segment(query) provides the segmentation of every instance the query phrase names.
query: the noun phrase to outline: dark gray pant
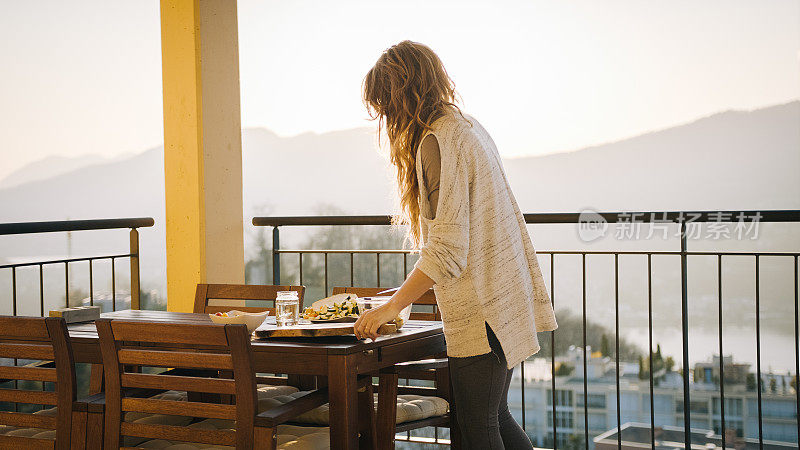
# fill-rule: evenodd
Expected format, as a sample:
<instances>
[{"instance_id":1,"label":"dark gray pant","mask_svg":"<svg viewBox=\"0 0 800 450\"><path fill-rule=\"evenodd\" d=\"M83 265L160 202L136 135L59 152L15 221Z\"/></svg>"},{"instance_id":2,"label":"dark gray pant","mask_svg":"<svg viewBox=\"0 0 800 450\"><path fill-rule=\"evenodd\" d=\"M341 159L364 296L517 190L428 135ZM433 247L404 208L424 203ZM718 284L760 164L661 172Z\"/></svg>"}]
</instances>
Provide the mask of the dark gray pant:
<instances>
[{"instance_id":1,"label":"dark gray pant","mask_svg":"<svg viewBox=\"0 0 800 450\"><path fill-rule=\"evenodd\" d=\"M487 323L486 328L492 352L482 355L467 357L450 357L450 374L457 418L462 437L464 449L488 450L503 449L513 450L533 448L529 438L510 413L507 403L507 395L512 376L513 369L507 369L507 362L501 345Z\"/></svg>"}]
</instances>

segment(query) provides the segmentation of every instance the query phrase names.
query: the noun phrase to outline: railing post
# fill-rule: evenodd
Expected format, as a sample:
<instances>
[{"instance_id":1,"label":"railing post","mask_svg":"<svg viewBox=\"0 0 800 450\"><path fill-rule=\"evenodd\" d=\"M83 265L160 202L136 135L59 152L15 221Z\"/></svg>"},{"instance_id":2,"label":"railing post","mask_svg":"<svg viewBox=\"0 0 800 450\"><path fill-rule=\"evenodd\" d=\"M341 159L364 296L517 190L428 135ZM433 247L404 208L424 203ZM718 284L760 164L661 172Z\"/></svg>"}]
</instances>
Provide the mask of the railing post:
<instances>
[{"instance_id":1,"label":"railing post","mask_svg":"<svg viewBox=\"0 0 800 450\"><path fill-rule=\"evenodd\" d=\"M685 220L682 219L680 223L680 257L681 279L681 321L682 343L683 386L684 416L684 430L685 448L690 450L691 446L690 392L689 375L689 355L688 332L688 289L687 244L686 239L687 229Z\"/></svg>"},{"instance_id":2,"label":"railing post","mask_svg":"<svg viewBox=\"0 0 800 450\"><path fill-rule=\"evenodd\" d=\"M276 251L280 249L279 238L279 227L273 227L272 248L273 270L273 285L280 285L280 254Z\"/></svg>"},{"instance_id":3,"label":"railing post","mask_svg":"<svg viewBox=\"0 0 800 450\"><path fill-rule=\"evenodd\" d=\"M139 256L139 239L138 230L135 228L131 228L130 235L130 277L131 303L131 310L140 310L140 279Z\"/></svg>"}]
</instances>

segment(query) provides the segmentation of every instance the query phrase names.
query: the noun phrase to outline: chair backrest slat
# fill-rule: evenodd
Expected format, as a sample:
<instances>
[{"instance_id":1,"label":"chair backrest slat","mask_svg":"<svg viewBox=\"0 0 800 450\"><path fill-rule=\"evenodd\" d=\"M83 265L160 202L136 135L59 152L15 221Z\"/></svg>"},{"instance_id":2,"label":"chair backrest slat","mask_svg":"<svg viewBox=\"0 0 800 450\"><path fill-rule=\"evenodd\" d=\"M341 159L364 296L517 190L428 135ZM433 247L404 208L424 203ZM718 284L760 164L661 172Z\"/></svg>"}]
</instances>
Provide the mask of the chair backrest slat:
<instances>
[{"instance_id":1,"label":"chair backrest slat","mask_svg":"<svg viewBox=\"0 0 800 450\"><path fill-rule=\"evenodd\" d=\"M131 411L155 414L177 415L190 416L197 416L211 418L236 420L236 409L235 405L198 402L189 402L144 398L123 398L121 405L122 411Z\"/></svg>"},{"instance_id":2,"label":"chair backrest slat","mask_svg":"<svg viewBox=\"0 0 800 450\"><path fill-rule=\"evenodd\" d=\"M55 368L43 368L23 366L0 366L0 382L8 380L25 380L36 381L57 382L57 372Z\"/></svg>"},{"instance_id":3,"label":"chair backrest slat","mask_svg":"<svg viewBox=\"0 0 800 450\"><path fill-rule=\"evenodd\" d=\"M48 450L56 448L56 442L48 439L41 439L30 437L0 435L0 448L22 449L31 450Z\"/></svg>"},{"instance_id":4,"label":"chair backrest slat","mask_svg":"<svg viewBox=\"0 0 800 450\"><path fill-rule=\"evenodd\" d=\"M279 291L294 291L298 293L300 306L302 310L305 290L305 286L275 285L249 285L227 284L197 284L194 308L195 313L212 313L239 310L249 312L258 312L269 311L274 313L274 302Z\"/></svg>"},{"instance_id":5,"label":"chair backrest slat","mask_svg":"<svg viewBox=\"0 0 800 450\"><path fill-rule=\"evenodd\" d=\"M76 398L76 382L74 361L65 322L62 318L52 317L45 318L0 316L0 357L11 359L40 361L21 366L0 366L0 381L17 380L53 383L54 390L0 389L0 402L34 405L50 405L57 406L57 411L55 416L17 412L0 412L0 425L5 425L56 430L56 440L4 436L0 436L0 447L50 448L69 449L72 429L72 408Z\"/></svg>"},{"instance_id":6,"label":"chair backrest slat","mask_svg":"<svg viewBox=\"0 0 800 450\"><path fill-rule=\"evenodd\" d=\"M167 382L174 389L179 391L212 393L217 394L227 394L231 395L236 393L234 380L184 376L129 373L121 374L121 386L125 387L145 389L161 389Z\"/></svg>"},{"instance_id":7,"label":"chair backrest slat","mask_svg":"<svg viewBox=\"0 0 800 450\"><path fill-rule=\"evenodd\" d=\"M37 360L47 360L51 361L55 358L52 345L27 344L15 343L0 343L0 358L11 358Z\"/></svg>"},{"instance_id":8,"label":"chair backrest slat","mask_svg":"<svg viewBox=\"0 0 800 450\"><path fill-rule=\"evenodd\" d=\"M148 334L145 339L141 334L141 322L115 322L111 324L116 341L143 341L157 343L164 343L190 345L200 342L205 346L219 346L223 347L227 345L227 338L223 327L210 327L202 329L204 335L197 335L197 325L187 324L157 322L148 324Z\"/></svg>"},{"instance_id":9,"label":"chair backrest slat","mask_svg":"<svg viewBox=\"0 0 800 450\"><path fill-rule=\"evenodd\" d=\"M192 428L163 425L132 423L122 422L120 428L123 435L147 438L151 437L156 439L173 440L208 444L215 445L227 445L231 446L235 445L236 439L236 432L229 430L209 430L198 428Z\"/></svg>"},{"instance_id":10,"label":"chair backrest slat","mask_svg":"<svg viewBox=\"0 0 800 450\"><path fill-rule=\"evenodd\" d=\"M250 335L244 325L192 324L179 324L101 319L96 322L100 340L106 379L105 448L119 448L122 436L172 440L219 445L234 445L238 442L252 441L252 425L256 412L256 385L251 360ZM188 429L176 426L123 422L124 413L129 411L157 414L236 420L236 431ZM217 404L192 399L174 400L166 398L138 398L126 396L131 388L137 388L235 395L234 404ZM199 369L189 375L179 373L168 375L131 372L129 366L144 367L173 367ZM217 378L220 371L234 371L234 379Z\"/></svg>"},{"instance_id":11,"label":"chair backrest slat","mask_svg":"<svg viewBox=\"0 0 800 450\"><path fill-rule=\"evenodd\" d=\"M123 349L119 351L119 361L121 364L138 365L145 365L155 367L205 368L220 370L229 370L233 368L232 360L230 354L207 353L180 351L146 350L136 349Z\"/></svg>"},{"instance_id":12,"label":"chair backrest slat","mask_svg":"<svg viewBox=\"0 0 800 450\"><path fill-rule=\"evenodd\" d=\"M0 389L0 402L8 402L33 404L54 405L58 405L58 397L55 392L17 389Z\"/></svg>"},{"instance_id":13,"label":"chair backrest slat","mask_svg":"<svg viewBox=\"0 0 800 450\"><path fill-rule=\"evenodd\" d=\"M433 289L430 289L417 300L413 302L414 306L430 307L431 312L412 311L410 317L413 320L441 320L441 316L436 301L436 297ZM354 294L360 297L370 297L379 295L378 293L386 290L389 288L355 287L334 287L332 293L337 294L345 293ZM390 294L380 294L383 295L392 295Z\"/></svg>"},{"instance_id":14,"label":"chair backrest slat","mask_svg":"<svg viewBox=\"0 0 800 450\"><path fill-rule=\"evenodd\" d=\"M50 340L50 336L43 318L29 317L4 316L0 318L0 340L17 338L24 339Z\"/></svg>"},{"instance_id":15,"label":"chair backrest slat","mask_svg":"<svg viewBox=\"0 0 800 450\"><path fill-rule=\"evenodd\" d=\"M0 423L11 426L20 427L52 429L56 429L57 425L56 417L39 414L30 414L15 412L0 412Z\"/></svg>"}]
</instances>

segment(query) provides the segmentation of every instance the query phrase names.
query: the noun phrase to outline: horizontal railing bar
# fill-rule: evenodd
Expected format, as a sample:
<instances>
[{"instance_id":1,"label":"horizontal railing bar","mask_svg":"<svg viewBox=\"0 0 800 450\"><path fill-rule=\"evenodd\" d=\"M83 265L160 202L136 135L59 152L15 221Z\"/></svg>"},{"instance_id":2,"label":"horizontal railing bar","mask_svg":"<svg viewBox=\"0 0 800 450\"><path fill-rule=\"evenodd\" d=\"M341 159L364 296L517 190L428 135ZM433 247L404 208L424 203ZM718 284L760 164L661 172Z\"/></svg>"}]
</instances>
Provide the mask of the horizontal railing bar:
<instances>
[{"instance_id":1,"label":"horizontal railing bar","mask_svg":"<svg viewBox=\"0 0 800 450\"><path fill-rule=\"evenodd\" d=\"M354 250L342 249L333 250L319 249L279 249L274 251L277 253L305 254L314 253L348 254L352 253L357 254L371 254L373 255L377 253L402 254L414 253L414 250L401 250L397 249L391 250L360 250L352 249Z\"/></svg>"},{"instance_id":2,"label":"horizontal railing bar","mask_svg":"<svg viewBox=\"0 0 800 450\"><path fill-rule=\"evenodd\" d=\"M607 251L549 250L537 250L537 253L542 254L579 255L585 254L610 255L678 255L685 254L689 256L779 256L789 257L800 256L800 252L722 252L700 251L689 251L685 252L677 251L615 251L611 250ZM338 249L334 250L320 249L277 249L274 253L301 254L322 254L326 253L337 254L373 254L377 253L398 254L412 254L417 252L413 250L396 250L376 249L372 250L350 249Z\"/></svg>"},{"instance_id":3,"label":"horizontal railing bar","mask_svg":"<svg viewBox=\"0 0 800 450\"><path fill-rule=\"evenodd\" d=\"M360 216L297 216L253 217L252 222L253 226L311 226L356 225L391 225L392 216L388 215L364 215Z\"/></svg>"},{"instance_id":4,"label":"horizontal railing bar","mask_svg":"<svg viewBox=\"0 0 800 450\"><path fill-rule=\"evenodd\" d=\"M0 235L11 235L36 233L59 232L90 230L113 229L131 228L152 227L155 219L147 217L142 218L128 218L106 219L54 221L38 222L0 223Z\"/></svg>"},{"instance_id":5,"label":"horizontal railing bar","mask_svg":"<svg viewBox=\"0 0 800 450\"><path fill-rule=\"evenodd\" d=\"M134 254L117 254L115 255L98 256L62 259L58 260L38 261L31 262L0 265L0 269L19 267L42 265L59 264L84 261L90 261L106 259L112 259L125 258L135 256L139 256Z\"/></svg>"},{"instance_id":6,"label":"horizontal railing bar","mask_svg":"<svg viewBox=\"0 0 800 450\"><path fill-rule=\"evenodd\" d=\"M579 223L588 219L601 217L608 223L629 222L652 222L657 223L668 222L677 223L684 222L688 223L697 222L728 222L733 223L741 221L750 222L754 221L765 222L800 222L800 210L749 210L729 211L632 211L610 212L591 212L591 218L584 213L531 213L523 214L526 224L537 224ZM253 217L252 222L253 226L306 226L391 225L392 215L354 215L350 216L338 215L336 216L281 216Z\"/></svg>"}]
</instances>

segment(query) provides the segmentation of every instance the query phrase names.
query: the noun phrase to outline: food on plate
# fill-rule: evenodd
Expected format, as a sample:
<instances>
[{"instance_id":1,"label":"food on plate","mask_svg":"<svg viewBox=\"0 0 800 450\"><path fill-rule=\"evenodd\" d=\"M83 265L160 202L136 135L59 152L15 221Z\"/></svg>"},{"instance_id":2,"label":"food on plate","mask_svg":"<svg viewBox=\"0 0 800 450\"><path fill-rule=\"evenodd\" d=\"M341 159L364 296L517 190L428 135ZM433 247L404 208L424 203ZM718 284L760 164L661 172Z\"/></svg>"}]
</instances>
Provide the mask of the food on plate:
<instances>
[{"instance_id":1,"label":"food on plate","mask_svg":"<svg viewBox=\"0 0 800 450\"><path fill-rule=\"evenodd\" d=\"M229 317L227 312L218 312L214 315L221 317Z\"/></svg>"},{"instance_id":2,"label":"food on plate","mask_svg":"<svg viewBox=\"0 0 800 450\"><path fill-rule=\"evenodd\" d=\"M388 302L391 296L375 297L369 297L359 298L356 294L337 294L317 301L303 311L302 318L314 322L345 322L356 321L360 314L367 310L381 306ZM396 318L388 323L394 323L399 330L408 321L411 309L411 304L408 307L404 308Z\"/></svg>"},{"instance_id":3,"label":"food on plate","mask_svg":"<svg viewBox=\"0 0 800 450\"><path fill-rule=\"evenodd\" d=\"M359 298L353 294L338 294L316 302L304 310L303 315L304 319L315 321L335 320L348 317L353 318L358 318L359 310L356 301Z\"/></svg>"}]
</instances>

